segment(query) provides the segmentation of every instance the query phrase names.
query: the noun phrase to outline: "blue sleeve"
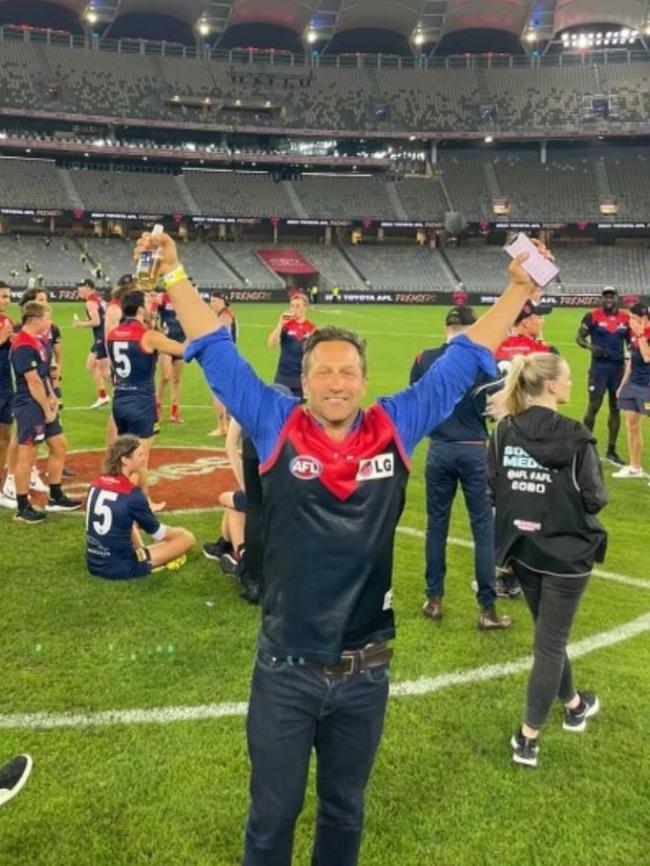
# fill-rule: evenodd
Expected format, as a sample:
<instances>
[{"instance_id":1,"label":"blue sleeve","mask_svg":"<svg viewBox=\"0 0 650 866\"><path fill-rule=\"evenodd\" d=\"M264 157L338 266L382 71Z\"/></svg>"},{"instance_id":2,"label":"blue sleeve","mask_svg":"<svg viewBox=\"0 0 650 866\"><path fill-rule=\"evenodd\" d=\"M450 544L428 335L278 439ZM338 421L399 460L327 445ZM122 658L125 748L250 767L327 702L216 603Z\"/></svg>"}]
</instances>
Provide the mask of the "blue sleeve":
<instances>
[{"instance_id":1,"label":"blue sleeve","mask_svg":"<svg viewBox=\"0 0 650 866\"><path fill-rule=\"evenodd\" d=\"M249 364L238 352L226 327L221 328L191 342L184 354L186 362L196 358L212 391L222 402L252 440L262 463L271 456L281 430L291 412L298 403L297 399L283 395L262 381Z\"/></svg>"},{"instance_id":2,"label":"blue sleeve","mask_svg":"<svg viewBox=\"0 0 650 866\"><path fill-rule=\"evenodd\" d=\"M28 346L20 346L12 351L11 359L14 370L17 375L22 375L32 370L37 370L38 366L38 362L34 350Z\"/></svg>"},{"instance_id":3,"label":"blue sleeve","mask_svg":"<svg viewBox=\"0 0 650 866\"><path fill-rule=\"evenodd\" d=\"M417 383L398 393L378 401L391 417L407 453L411 454L419 441L451 414L456 404L470 388L481 371L495 378L497 371L492 352L461 335L453 340L444 354L440 356Z\"/></svg>"},{"instance_id":4,"label":"blue sleeve","mask_svg":"<svg viewBox=\"0 0 650 866\"><path fill-rule=\"evenodd\" d=\"M144 492L138 486L131 491L129 495L128 505L129 513L134 522L146 532L151 535L155 534L160 527L160 523L152 512Z\"/></svg>"}]
</instances>

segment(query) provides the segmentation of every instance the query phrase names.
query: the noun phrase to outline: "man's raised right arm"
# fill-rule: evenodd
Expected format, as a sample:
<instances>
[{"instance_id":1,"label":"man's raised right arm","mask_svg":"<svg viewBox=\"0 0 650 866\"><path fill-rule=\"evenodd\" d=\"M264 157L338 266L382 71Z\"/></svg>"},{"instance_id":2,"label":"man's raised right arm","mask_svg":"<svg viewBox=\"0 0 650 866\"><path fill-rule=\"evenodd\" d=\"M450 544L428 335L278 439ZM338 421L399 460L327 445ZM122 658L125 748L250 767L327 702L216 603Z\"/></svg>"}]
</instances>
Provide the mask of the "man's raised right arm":
<instances>
[{"instance_id":1,"label":"man's raised right arm","mask_svg":"<svg viewBox=\"0 0 650 866\"><path fill-rule=\"evenodd\" d=\"M249 364L239 354L227 329L214 311L205 303L189 280L178 260L176 246L172 238L165 234L155 236L145 233L136 246L135 257L145 250L158 249L161 258L160 271L165 288L171 297L180 323L190 344L185 353L185 360L196 358L211 389L241 425L247 435L252 438L260 455L269 453L286 419L296 404L295 400L282 395L263 382Z\"/></svg>"}]
</instances>

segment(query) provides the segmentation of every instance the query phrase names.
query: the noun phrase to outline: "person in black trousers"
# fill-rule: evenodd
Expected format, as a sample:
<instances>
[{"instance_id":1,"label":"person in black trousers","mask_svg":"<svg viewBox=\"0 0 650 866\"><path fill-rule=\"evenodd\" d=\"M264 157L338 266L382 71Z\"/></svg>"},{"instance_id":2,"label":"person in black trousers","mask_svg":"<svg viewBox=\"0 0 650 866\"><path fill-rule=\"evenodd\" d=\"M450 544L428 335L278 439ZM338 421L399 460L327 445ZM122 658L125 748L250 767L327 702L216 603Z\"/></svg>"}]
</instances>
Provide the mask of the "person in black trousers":
<instances>
[{"instance_id":1,"label":"person in black trousers","mask_svg":"<svg viewBox=\"0 0 650 866\"><path fill-rule=\"evenodd\" d=\"M485 631L508 629L511 625L511 617L496 613L496 590L494 552L494 529L492 509L487 490L486 405L489 387L495 380L482 372L468 392L456 406L451 416L429 433L430 440L425 471L427 512L427 523L425 553L426 559L426 600L422 608L424 616L434 621L440 621L443 616L443 600L446 571L446 549L452 506L460 483L470 520L474 546L474 563L479 609L478 628ZM463 332L477 320L470 306L457 306L448 311L445 320L447 342L438 348L423 351L416 358L410 373L410 385L419 381L433 363L446 352L453 339Z\"/></svg>"},{"instance_id":2,"label":"person in black trousers","mask_svg":"<svg viewBox=\"0 0 650 866\"><path fill-rule=\"evenodd\" d=\"M566 647L572 623L595 562L603 562L608 535L594 515L608 502L592 433L582 424L558 414L557 405L569 402L572 382L568 363L554 354L533 354L515 358L498 403L506 417L502 418L491 437L488 460L488 480L495 507L496 563L500 566L510 566L521 585L535 624L533 667L529 678L523 724L510 740L515 763L536 767L539 749L538 736L556 698L564 705L564 730L583 732L587 719L599 712L599 698L592 692L575 690Z\"/></svg>"}]
</instances>

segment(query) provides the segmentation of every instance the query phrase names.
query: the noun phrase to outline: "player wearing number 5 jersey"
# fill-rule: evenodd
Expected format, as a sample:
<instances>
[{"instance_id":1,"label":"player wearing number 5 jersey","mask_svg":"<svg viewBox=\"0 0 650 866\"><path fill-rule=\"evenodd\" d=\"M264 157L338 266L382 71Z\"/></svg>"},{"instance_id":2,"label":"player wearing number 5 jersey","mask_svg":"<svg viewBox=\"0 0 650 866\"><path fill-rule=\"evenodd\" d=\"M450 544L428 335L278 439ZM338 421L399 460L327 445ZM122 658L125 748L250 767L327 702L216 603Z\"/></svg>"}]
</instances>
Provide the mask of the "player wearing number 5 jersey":
<instances>
[{"instance_id":1,"label":"player wearing number 5 jersey","mask_svg":"<svg viewBox=\"0 0 650 866\"><path fill-rule=\"evenodd\" d=\"M160 523L153 513L142 490L129 479L141 472L147 454L136 436L126 435L118 438L108 450L104 474L95 480L90 487L86 506L87 566L91 574L109 579L124 580L146 576L155 568L174 563L183 564L179 560L194 544L194 536L185 529L167 527ZM139 532L140 528L152 536L156 544L144 546Z\"/></svg>"},{"instance_id":2,"label":"player wearing number 5 jersey","mask_svg":"<svg viewBox=\"0 0 650 866\"><path fill-rule=\"evenodd\" d=\"M139 479L140 487L147 494L147 470L152 439L156 422L155 387L154 376L158 352L164 352L175 357L181 357L185 348L184 344L170 339L160 332L149 328L146 322L145 295L140 290L125 294L122 300L123 320L107 336L106 341L113 374L114 389L113 414L118 435L133 434L141 440L145 456ZM164 503L151 503L154 510L160 510Z\"/></svg>"}]
</instances>

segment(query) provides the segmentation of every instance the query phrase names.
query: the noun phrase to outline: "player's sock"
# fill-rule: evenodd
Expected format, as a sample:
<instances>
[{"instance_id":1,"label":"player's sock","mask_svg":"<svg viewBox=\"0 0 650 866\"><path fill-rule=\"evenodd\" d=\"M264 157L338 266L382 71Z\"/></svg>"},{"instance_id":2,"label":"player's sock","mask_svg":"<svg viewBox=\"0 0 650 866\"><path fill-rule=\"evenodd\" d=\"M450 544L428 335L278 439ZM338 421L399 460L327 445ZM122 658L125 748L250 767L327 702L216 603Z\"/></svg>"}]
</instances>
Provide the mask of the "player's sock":
<instances>
[{"instance_id":1,"label":"player's sock","mask_svg":"<svg viewBox=\"0 0 650 866\"><path fill-rule=\"evenodd\" d=\"M19 512L24 510L28 508L30 504L28 494L17 494L16 498L17 500L17 509Z\"/></svg>"},{"instance_id":2,"label":"player's sock","mask_svg":"<svg viewBox=\"0 0 650 866\"><path fill-rule=\"evenodd\" d=\"M59 500L63 494L61 484L62 483L54 484L53 483L49 485L51 499L55 500Z\"/></svg>"},{"instance_id":3,"label":"player's sock","mask_svg":"<svg viewBox=\"0 0 650 866\"><path fill-rule=\"evenodd\" d=\"M101 388L98 393L98 398L104 400L107 396L107 391L103 388Z\"/></svg>"}]
</instances>

